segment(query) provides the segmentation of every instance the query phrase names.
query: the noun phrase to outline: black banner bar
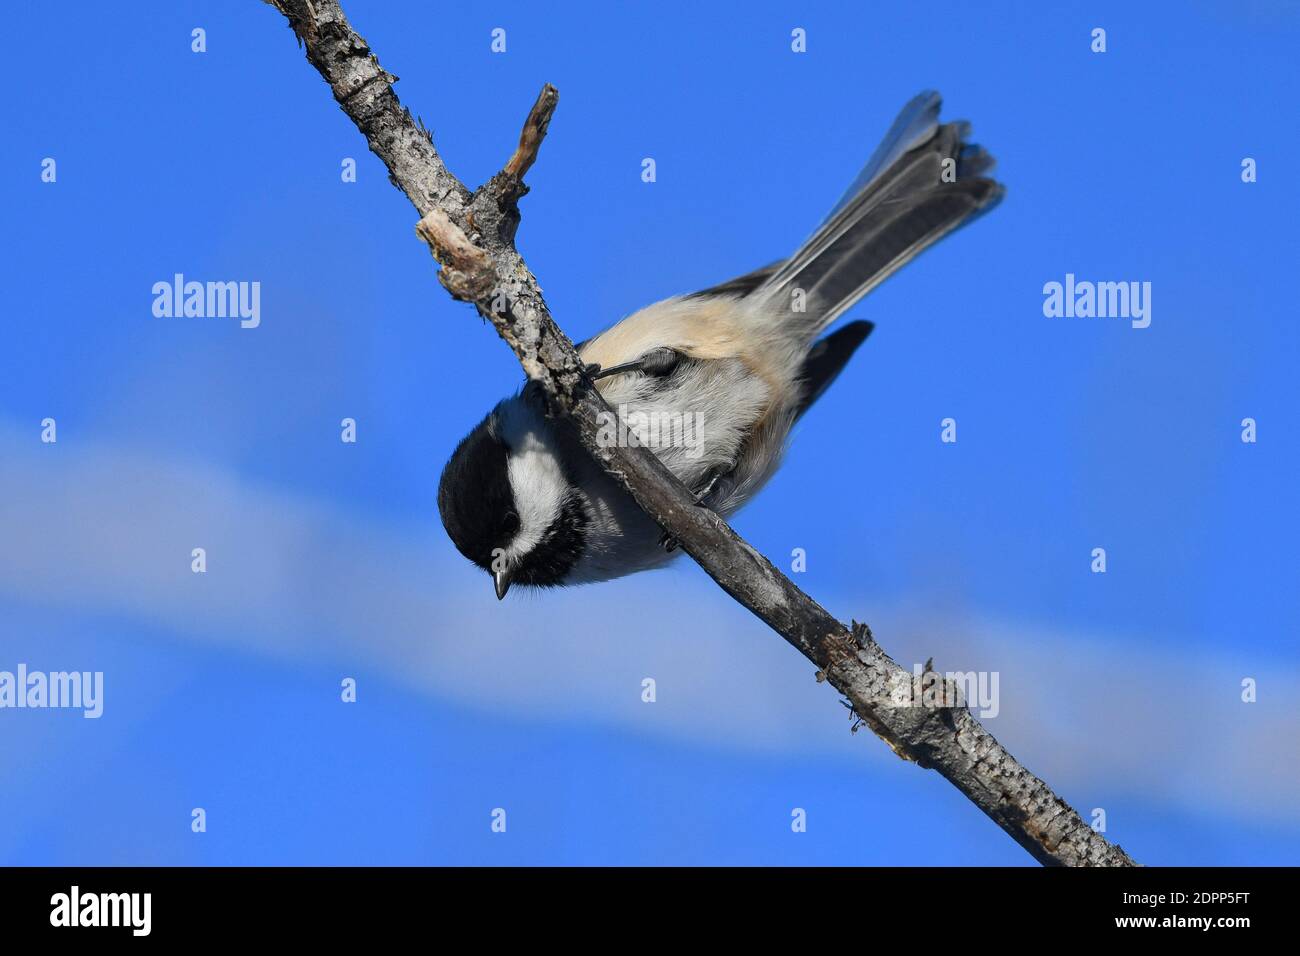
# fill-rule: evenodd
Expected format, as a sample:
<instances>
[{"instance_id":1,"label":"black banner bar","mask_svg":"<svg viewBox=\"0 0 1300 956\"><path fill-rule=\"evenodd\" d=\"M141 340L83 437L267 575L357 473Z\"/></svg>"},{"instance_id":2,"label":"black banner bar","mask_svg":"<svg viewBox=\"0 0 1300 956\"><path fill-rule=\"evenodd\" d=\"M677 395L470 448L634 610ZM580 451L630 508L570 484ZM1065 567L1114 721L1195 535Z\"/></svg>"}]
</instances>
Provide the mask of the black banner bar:
<instances>
[{"instance_id":1,"label":"black banner bar","mask_svg":"<svg viewBox=\"0 0 1300 956\"><path fill-rule=\"evenodd\" d=\"M474 928L493 941L518 932L535 943L567 927L577 936L614 931L629 939L641 934L664 941L725 931L730 940L769 934L777 924L808 929L808 939L834 944L860 918L865 939L883 924L912 928L930 945L956 941L976 942L993 929L1056 932L1063 939L1104 937L1183 941L1197 935L1228 944L1256 930L1284 931L1289 921L1281 913L1296 872L1286 869L1146 868L1131 870L955 869L687 869L151 868L27 868L0 870L0 919L7 941L38 936L50 941L73 935L83 944L110 938L205 942L259 940L383 940L401 934ZM819 937L818 928L835 929L831 936Z\"/></svg>"}]
</instances>

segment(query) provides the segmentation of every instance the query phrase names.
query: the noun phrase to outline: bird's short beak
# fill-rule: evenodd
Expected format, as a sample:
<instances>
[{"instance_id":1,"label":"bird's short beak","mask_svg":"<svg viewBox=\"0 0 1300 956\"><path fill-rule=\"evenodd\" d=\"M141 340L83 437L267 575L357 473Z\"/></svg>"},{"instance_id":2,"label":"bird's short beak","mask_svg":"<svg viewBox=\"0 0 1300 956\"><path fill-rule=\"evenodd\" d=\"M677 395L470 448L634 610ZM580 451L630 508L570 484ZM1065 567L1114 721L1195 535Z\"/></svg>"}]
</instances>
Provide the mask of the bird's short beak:
<instances>
[{"instance_id":1,"label":"bird's short beak","mask_svg":"<svg viewBox=\"0 0 1300 956\"><path fill-rule=\"evenodd\" d=\"M508 591L511 583L511 572L509 568L502 570L494 570L492 574L494 581L496 595L499 600L503 599Z\"/></svg>"}]
</instances>

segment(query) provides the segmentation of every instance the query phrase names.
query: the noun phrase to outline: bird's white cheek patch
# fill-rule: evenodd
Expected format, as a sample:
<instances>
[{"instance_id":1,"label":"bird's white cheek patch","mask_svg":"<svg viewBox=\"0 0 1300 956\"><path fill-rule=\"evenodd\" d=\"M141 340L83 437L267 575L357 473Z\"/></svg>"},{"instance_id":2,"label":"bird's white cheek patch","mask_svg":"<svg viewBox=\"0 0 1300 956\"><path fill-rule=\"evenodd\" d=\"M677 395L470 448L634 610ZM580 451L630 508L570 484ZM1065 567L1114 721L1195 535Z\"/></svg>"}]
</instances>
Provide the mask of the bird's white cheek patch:
<instances>
[{"instance_id":1,"label":"bird's white cheek patch","mask_svg":"<svg viewBox=\"0 0 1300 956\"><path fill-rule=\"evenodd\" d=\"M526 554L540 543L546 532L560 515L568 490L568 484L555 458L547 448L533 439L512 453L508 460L508 475L520 522L520 529L506 550L507 557L513 559Z\"/></svg>"}]
</instances>

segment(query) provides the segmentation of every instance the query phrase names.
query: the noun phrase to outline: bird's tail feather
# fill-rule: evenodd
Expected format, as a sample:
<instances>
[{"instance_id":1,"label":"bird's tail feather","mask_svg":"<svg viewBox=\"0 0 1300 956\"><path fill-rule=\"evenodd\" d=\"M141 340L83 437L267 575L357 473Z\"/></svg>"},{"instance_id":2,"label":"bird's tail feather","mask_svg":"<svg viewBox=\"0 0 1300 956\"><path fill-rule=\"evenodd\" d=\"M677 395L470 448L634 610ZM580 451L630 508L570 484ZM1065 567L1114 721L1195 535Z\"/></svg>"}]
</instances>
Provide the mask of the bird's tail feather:
<instances>
[{"instance_id":1,"label":"bird's tail feather","mask_svg":"<svg viewBox=\"0 0 1300 956\"><path fill-rule=\"evenodd\" d=\"M793 256L765 272L750 295L787 296L802 289L804 311L791 313L806 320L808 339L815 337L878 284L936 241L995 206L1004 193L1002 185L984 175L993 165L993 158L979 146L965 143L971 127L965 122L938 123L941 99L936 92L921 93L903 108L888 134L824 222Z\"/></svg>"}]
</instances>

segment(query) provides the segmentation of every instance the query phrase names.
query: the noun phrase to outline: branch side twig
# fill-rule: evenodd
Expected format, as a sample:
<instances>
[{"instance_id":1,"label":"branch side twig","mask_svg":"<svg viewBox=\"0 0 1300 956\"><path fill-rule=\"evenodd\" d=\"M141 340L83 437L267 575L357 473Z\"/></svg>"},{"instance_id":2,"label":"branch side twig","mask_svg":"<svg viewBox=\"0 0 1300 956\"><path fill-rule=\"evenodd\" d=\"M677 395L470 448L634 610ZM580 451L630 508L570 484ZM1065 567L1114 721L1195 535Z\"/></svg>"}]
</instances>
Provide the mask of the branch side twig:
<instances>
[{"instance_id":1,"label":"branch side twig","mask_svg":"<svg viewBox=\"0 0 1300 956\"><path fill-rule=\"evenodd\" d=\"M541 143L547 132L551 118L558 103L558 90L548 82L543 87L523 126L517 149L505 166L504 173L520 181L535 162Z\"/></svg>"},{"instance_id":2,"label":"branch side twig","mask_svg":"<svg viewBox=\"0 0 1300 956\"><path fill-rule=\"evenodd\" d=\"M490 293L497 286L494 262L488 254L473 244L461 229L439 208L434 208L417 223L416 232L429 246L435 258L443 267L439 274L440 281L455 298L472 303Z\"/></svg>"},{"instance_id":3,"label":"branch side twig","mask_svg":"<svg viewBox=\"0 0 1300 956\"><path fill-rule=\"evenodd\" d=\"M382 70L365 40L355 33L336 0L267 0L285 15L312 63L422 218L416 229L443 266L440 280L455 297L472 302L515 352L529 378L540 384L554 413L568 417L588 451L727 593L769 625L818 668L817 675L843 694L856 722L864 723L902 757L939 772L1035 858L1047 865L1134 866L1133 859L1094 830L1041 780L1021 765L964 707L918 706L912 675L889 658L862 624L845 627L731 530L716 513L695 506L693 497L649 449L611 446L599 439L603 423L612 412L589 380L573 345L553 321L538 285L514 245L523 175L532 167L559 97L554 87L544 86L525 123L517 147L503 170L472 194L446 167L426 132L401 105L391 87L396 78Z\"/></svg>"}]
</instances>

